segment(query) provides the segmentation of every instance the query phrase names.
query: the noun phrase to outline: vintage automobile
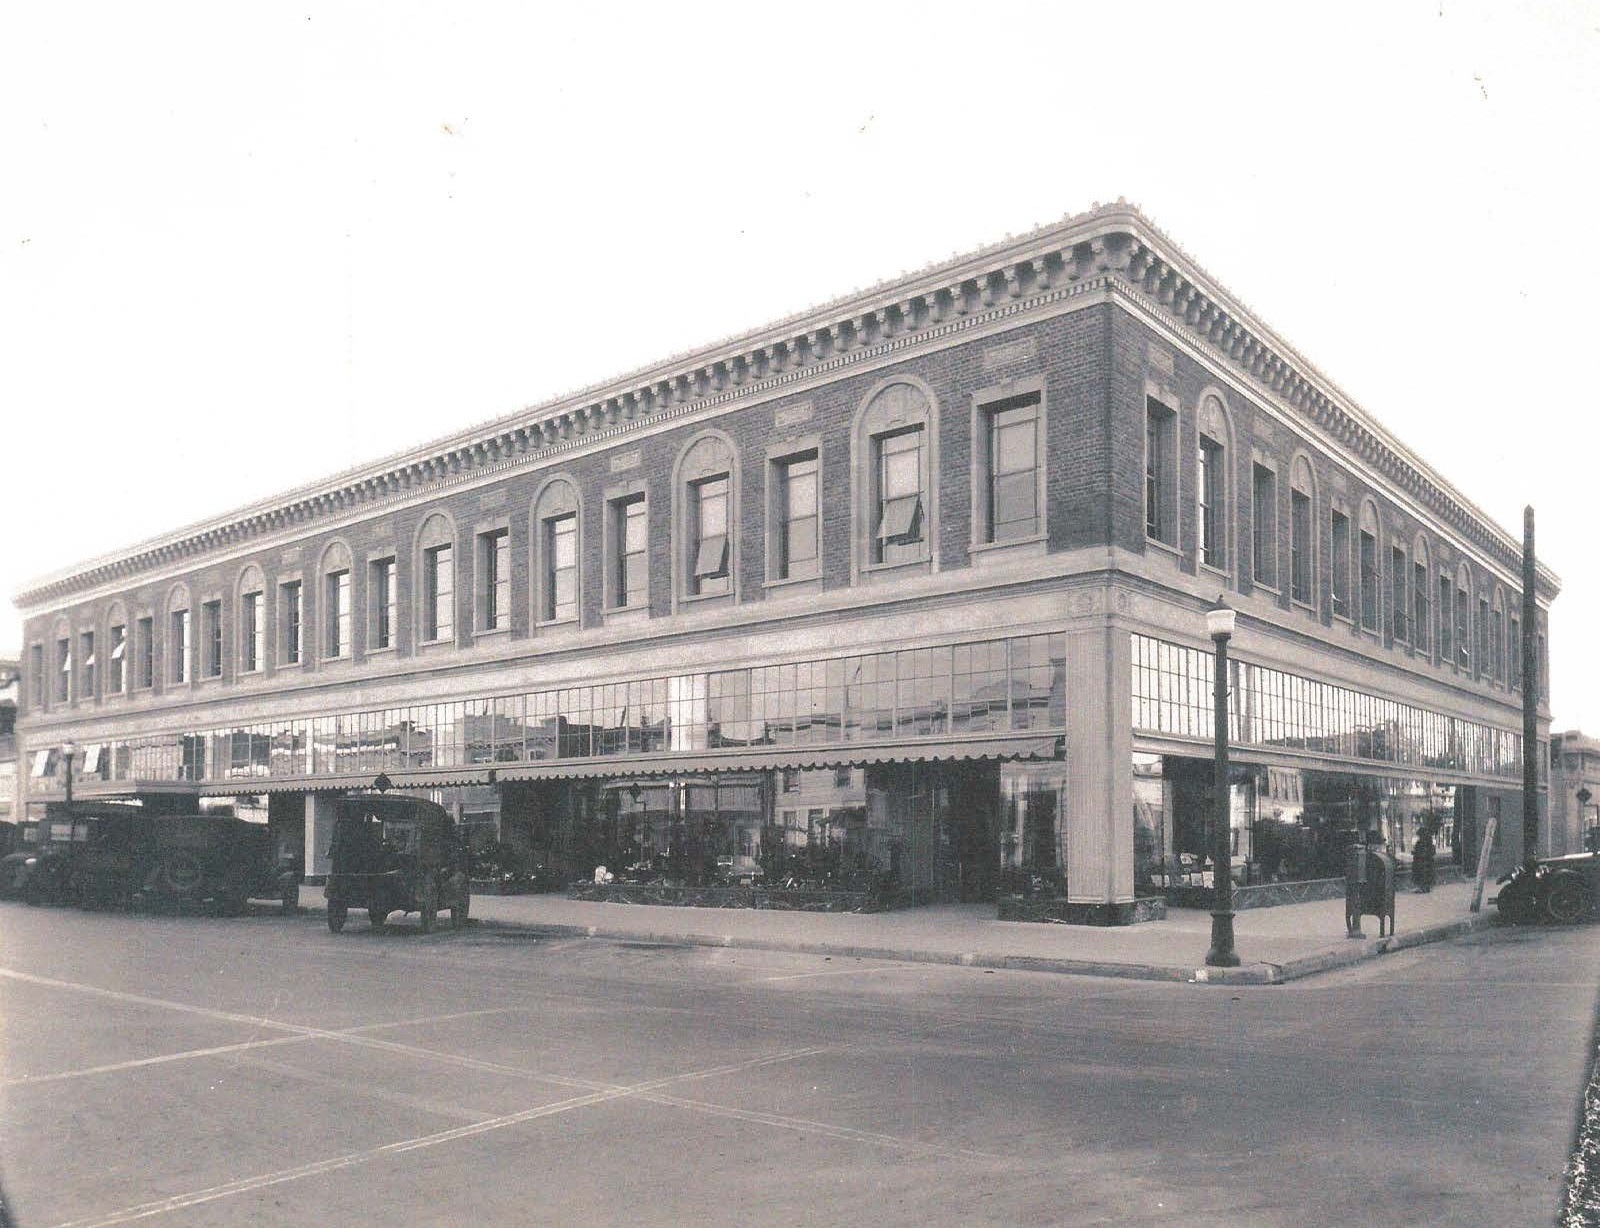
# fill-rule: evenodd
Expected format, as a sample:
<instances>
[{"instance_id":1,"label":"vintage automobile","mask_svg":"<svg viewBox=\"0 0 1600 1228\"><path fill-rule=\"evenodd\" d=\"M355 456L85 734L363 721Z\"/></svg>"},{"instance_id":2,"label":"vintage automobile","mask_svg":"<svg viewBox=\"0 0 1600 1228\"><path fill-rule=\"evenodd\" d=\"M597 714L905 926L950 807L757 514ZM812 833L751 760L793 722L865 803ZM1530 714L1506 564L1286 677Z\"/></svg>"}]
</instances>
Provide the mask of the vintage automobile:
<instances>
[{"instance_id":1,"label":"vintage automobile","mask_svg":"<svg viewBox=\"0 0 1600 1228\"><path fill-rule=\"evenodd\" d=\"M470 910L469 862L464 837L448 811L424 798L375 792L354 794L337 800L330 852L331 867L325 890L329 930L337 934L343 930L350 908L364 909L374 930L383 928L392 913L418 912L422 931L432 931L441 910L450 910L452 927L464 927Z\"/></svg>"},{"instance_id":2,"label":"vintage automobile","mask_svg":"<svg viewBox=\"0 0 1600 1228\"><path fill-rule=\"evenodd\" d=\"M156 816L134 806L107 803L79 803L48 812L43 825L46 835L22 886L23 897L32 903L76 903L86 906L130 906L136 903L175 906L209 905L229 914L241 914L252 897L278 900L286 914L298 911L300 868L289 859L274 856L272 835L266 827L231 816L203 813Z\"/></svg>"},{"instance_id":3,"label":"vintage automobile","mask_svg":"<svg viewBox=\"0 0 1600 1228\"><path fill-rule=\"evenodd\" d=\"M149 819L137 805L109 802L48 803L44 818L35 824L34 839L24 849L5 858L6 890L33 905L72 902L78 899L74 881L78 863L103 823L122 830Z\"/></svg>"},{"instance_id":4,"label":"vintage automobile","mask_svg":"<svg viewBox=\"0 0 1600 1228\"><path fill-rule=\"evenodd\" d=\"M1600 900L1600 853L1586 852L1539 860L1532 875L1523 864L1499 879L1500 890L1494 901L1501 916L1514 922L1525 923L1543 919L1562 924L1574 923L1589 917Z\"/></svg>"}]
</instances>

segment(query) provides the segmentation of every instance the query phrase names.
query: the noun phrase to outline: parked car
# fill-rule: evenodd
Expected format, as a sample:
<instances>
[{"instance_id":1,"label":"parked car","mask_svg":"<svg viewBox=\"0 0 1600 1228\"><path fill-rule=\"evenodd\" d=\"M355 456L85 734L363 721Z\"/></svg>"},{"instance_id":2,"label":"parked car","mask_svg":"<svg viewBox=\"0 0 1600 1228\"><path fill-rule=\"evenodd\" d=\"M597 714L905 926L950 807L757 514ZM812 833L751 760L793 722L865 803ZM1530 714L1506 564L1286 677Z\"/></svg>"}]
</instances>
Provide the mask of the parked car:
<instances>
[{"instance_id":1,"label":"parked car","mask_svg":"<svg viewBox=\"0 0 1600 1228\"><path fill-rule=\"evenodd\" d=\"M46 835L31 866L26 866L22 895L31 903L70 902L88 906L129 906L139 903L185 906L209 905L231 914L243 912L250 898L278 900L287 914L298 910L299 865L275 856L269 829L235 817L203 813L155 816L138 807L108 803L81 803L46 814Z\"/></svg>"},{"instance_id":2,"label":"parked car","mask_svg":"<svg viewBox=\"0 0 1600 1228\"><path fill-rule=\"evenodd\" d=\"M137 805L110 802L48 803L44 818L35 825L35 839L21 851L5 858L8 890L33 905L73 902L78 898L74 884L77 865L103 823L122 829L149 823L149 816Z\"/></svg>"},{"instance_id":3,"label":"parked car","mask_svg":"<svg viewBox=\"0 0 1600 1228\"><path fill-rule=\"evenodd\" d=\"M470 908L469 860L464 838L448 811L420 797L361 792L337 800L330 852L331 867L325 890L329 929L336 934L344 929L350 908L365 909L373 929L381 929L393 913L418 912L424 933L433 930L440 910L449 910L453 927L465 926Z\"/></svg>"},{"instance_id":4,"label":"parked car","mask_svg":"<svg viewBox=\"0 0 1600 1228\"><path fill-rule=\"evenodd\" d=\"M35 860L40 825L36 823L24 823L19 825L19 831L12 847L0 859L0 898L17 898L21 896L24 883L32 868L29 863Z\"/></svg>"},{"instance_id":5,"label":"parked car","mask_svg":"<svg viewBox=\"0 0 1600 1228\"><path fill-rule=\"evenodd\" d=\"M1499 879L1500 890L1494 901L1500 914L1508 920L1526 922L1544 919L1563 924L1575 923L1591 915L1600 899L1600 853L1586 852L1539 860L1532 874L1521 864Z\"/></svg>"}]
</instances>

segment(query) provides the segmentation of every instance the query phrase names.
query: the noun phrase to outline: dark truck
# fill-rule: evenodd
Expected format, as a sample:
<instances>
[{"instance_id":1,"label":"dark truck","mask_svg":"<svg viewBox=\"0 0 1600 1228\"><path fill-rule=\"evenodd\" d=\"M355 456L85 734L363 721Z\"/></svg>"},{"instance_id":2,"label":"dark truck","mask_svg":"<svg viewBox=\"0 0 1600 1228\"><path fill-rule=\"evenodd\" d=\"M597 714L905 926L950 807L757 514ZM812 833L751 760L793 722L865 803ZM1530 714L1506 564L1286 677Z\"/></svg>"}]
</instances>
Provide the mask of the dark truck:
<instances>
[{"instance_id":1,"label":"dark truck","mask_svg":"<svg viewBox=\"0 0 1600 1228\"><path fill-rule=\"evenodd\" d=\"M328 926L335 935L343 930L351 907L365 910L373 929L382 929L391 913L419 912L422 931L433 930L440 910L449 909L453 928L465 926L471 902L466 842L448 810L419 797L364 792L337 799L330 852L331 866L325 889Z\"/></svg>"},{"instance_id":2,"label":"dark truck","mask_svg":"<svg viewBox=\"0 0 1600 1228\"><path fill-rule=\"evenodd\" d=\"M286 915L299 910L299 866L275 855L273 838L266 826L219 814L153 815L137 807L110 803L79 803L47 814L34 865L29 868L21 893L31 903L76 903L86 906L210 906L229 914L241 914L252 897L279 900Z\"/></svg>"}]
</instances>

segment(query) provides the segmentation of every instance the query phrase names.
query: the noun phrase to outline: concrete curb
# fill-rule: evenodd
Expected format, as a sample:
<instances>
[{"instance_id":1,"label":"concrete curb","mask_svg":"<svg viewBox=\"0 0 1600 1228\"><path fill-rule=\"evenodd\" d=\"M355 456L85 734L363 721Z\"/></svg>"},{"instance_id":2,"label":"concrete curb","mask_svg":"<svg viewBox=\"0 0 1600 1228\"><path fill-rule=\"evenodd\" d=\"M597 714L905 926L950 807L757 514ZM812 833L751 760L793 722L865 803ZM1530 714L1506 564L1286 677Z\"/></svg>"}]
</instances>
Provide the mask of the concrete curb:
<instances>
[{"instance_id":1,"label":"concrete curb","mask_svg":"<svg viewBox=\"0 0 1600 1228\"><path fill-rule=\"evenodd\" d=\"M1233 968L1202 968L981 952L954 952L726 935L656 932L620 927L486 920L478 921L485 929L543 937L580 937L684 947L691 946L776 951L861 959L1167 982L1233 985L1279 984L1352 965L1397 950L1446 940L1493 925L1495 914L1481 914L1396 935L1337 946L1282 964L1252 963Z\"/></svg>"}]
</instances>

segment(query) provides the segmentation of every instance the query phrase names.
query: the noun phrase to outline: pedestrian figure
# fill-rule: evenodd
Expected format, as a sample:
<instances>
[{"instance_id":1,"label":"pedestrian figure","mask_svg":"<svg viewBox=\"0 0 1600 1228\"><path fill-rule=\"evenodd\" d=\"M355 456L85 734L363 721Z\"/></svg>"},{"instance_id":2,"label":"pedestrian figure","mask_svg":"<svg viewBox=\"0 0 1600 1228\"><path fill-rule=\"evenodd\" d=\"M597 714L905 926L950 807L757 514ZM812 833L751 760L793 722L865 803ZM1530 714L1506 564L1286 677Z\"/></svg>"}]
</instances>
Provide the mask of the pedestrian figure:
<instances>
[{"instance_id":1,"label":"pedestrian figure","mask_svg":"<svg viewBox=\"0 0 1600 1228\"><path fill-rule=\"evenodd\" d=\"M1435 848L1430 825L1424 825L1419 832L1413 848L1412 876L1415 889L1420 893L1428 893L1434 884Z\"/></svg>"}]
</instances>

